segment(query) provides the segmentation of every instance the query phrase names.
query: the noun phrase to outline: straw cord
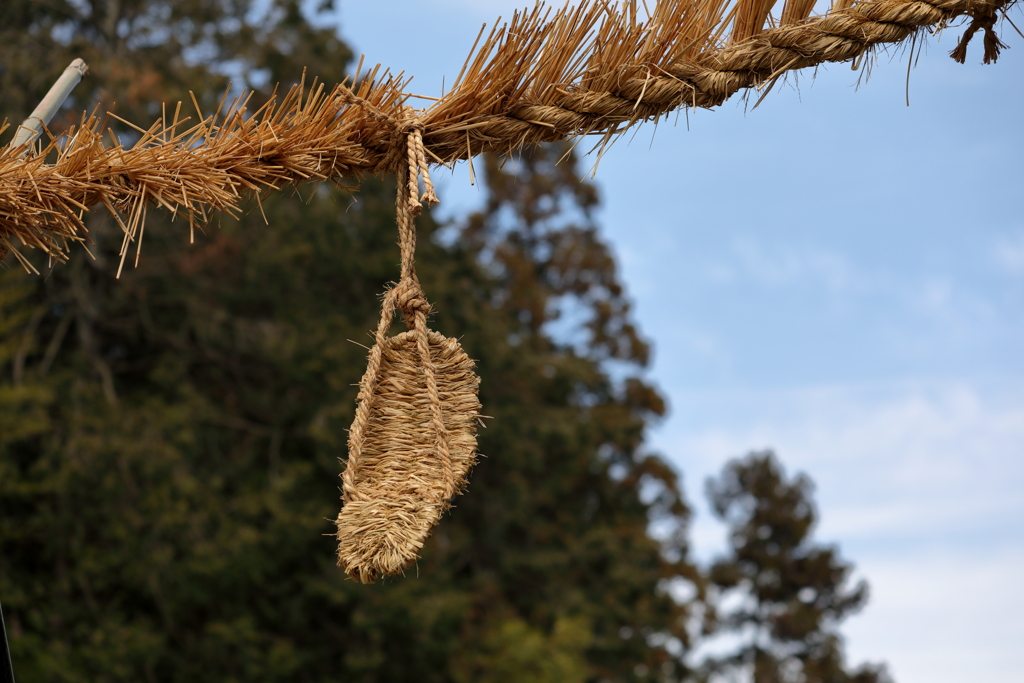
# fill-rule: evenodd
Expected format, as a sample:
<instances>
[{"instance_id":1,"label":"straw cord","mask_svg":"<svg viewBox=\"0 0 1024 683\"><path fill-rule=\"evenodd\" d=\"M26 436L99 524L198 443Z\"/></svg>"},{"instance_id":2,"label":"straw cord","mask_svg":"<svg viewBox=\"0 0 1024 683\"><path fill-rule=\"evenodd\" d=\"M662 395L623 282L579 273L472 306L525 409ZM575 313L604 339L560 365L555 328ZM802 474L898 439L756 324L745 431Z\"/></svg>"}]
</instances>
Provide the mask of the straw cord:
<instances>
[{"instance_id":1,"label":"straw cord","mask_svg":"<svg viewBox=\"0 0 1024 683\"><path fill-rule=\"evenodd\" d=\"M416 275L414 261L416 242L414 216L422 212L421 201L434 205L439 203L429 173L422 142L422 123L410 107L403 110L408 120L401 128L407 140L405 179L398 178L396 208L401 254L401 277L398 284L386 292L383 299L381 316L375 334L375 342L369 354L367 369L361 381L356 414L350 431L348 463L342 477L345 502L367 499L358 490L357 478L362 450L379 382L383 351L396 308L400 310L408 328L414 332L424 378L435 442L436 455L441 467L444 486L444 502L450 501L457 491L448 442L448 433L443 421L441 400L433 361L431 357L426 319L431 310ZM419 178L423 179L425 190L421 197L419 190Z\"/></svg>"},{"instance_id":2,"label":"straw cord","mask_svg":"<svg viewBox=\"0 0 1024 683\"><path fill-rule=\"evenodd\" d=\"M308 94L300 84L281 101L249 114L243 101L234 103L220 120L204 117L185 131L180 119L156 121L130 149L100 142L106 123L90 117L42 151L57 154L56 163L45 163L46 153L20 159L10 148L0 151L0 251L16 240L64 260L70 243L89 241L82 211L103 203L125 231L122 261L132 243L140 240L143 205L150 202L187 217L190 225L206 223L214 210L237 213L242 198L304 181L339 181L369 173L398 173L413 168L405 183L423 176L427 201L434 195L426 171L427 161L447 164L485 152L512 153L526 145L590 134L601 134L604 146L637 122L653 120L680 107L715 107L743 88L765 88L790 71L826 63L859 60L879 45L900 43L925 27L941 28L960 15L971 21L951 57L964 62L969 40L984 30L984 62L995 61L1002 45L994 31L995 21L1017 0L865 0L816 18L805 18L813 3L783 13L792 23L757 32L757 23L723 43L722 33L735 14L755 0L661 0L650 19L638 20L630 3L617 8L593 0L546 15L541 8L516 15L509 25L493 33L469 59L462 77L446 95L415 120L406 115L405 81L368 74L357 87L313 85Z\"/></svg>"},{"instance_id":3,"label":"straw cord","mask_svg":"<svg viewBox=\"0 0 1024 683\"><path fill-rule=\"evenodd\" d=\"M423 123L414 117L407 127L408 131L406 182L399 178L396 204L400 238L402 278L397 287L392 291L408 327L417 333L417 345L422 366L435 436L436 453L442 468L445 490L444 501L449 501L455 493L455 483L446 429L444 425L433 361L430 354L426 317L431 309L416 277L414 260L416 241L414 217L422 212L422 200L433 206L439 203L429 173L422 139ZM420 196L418 179L423 177L424 193Z\"/></svg>"},{"instance_id":4,"label":"straw cord","mask_svg":"<svg viewBox=\"0 0 1024 683\"><path fill-rule=\"evenodd\" d=\"M446 507L456 492L456 486L449 446L447 430L443 421L441 398L437 386L437 379L429 347L428 332L426 328L425 317L421 310L417 310L416 317L417 345L423 370L432 423L435 434L436 455L442 469L442 480L444 484L444 493L442 499L442 505Z\"/></svg>"}]
</instances>

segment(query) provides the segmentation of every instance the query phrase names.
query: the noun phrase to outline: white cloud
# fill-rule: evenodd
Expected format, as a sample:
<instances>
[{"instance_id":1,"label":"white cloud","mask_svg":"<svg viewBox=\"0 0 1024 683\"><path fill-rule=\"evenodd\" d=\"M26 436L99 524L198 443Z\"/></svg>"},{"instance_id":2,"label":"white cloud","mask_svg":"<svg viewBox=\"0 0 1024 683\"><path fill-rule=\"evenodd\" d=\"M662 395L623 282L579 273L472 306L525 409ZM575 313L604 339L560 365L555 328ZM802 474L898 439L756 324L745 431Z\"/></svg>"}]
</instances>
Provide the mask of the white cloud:
<instances>
[{"instance_id":1,"label":"white cloud","mask_svg":"<svg viewBox=\"0 0 1024 683\"><path fill-rule=\"evenodd\" d=\"M834 291L846 288L855 280L850 265L844 257L835 251L813 246L778 245L768 246L753 236L744 235L735 237L731 246L731 259L741 278L760 284L775 286L805 284L823 284Z\"/></svg>"},{"instance_id":2,"label":"white cloud","mask_svg":"<svg viewBox=\"0 0 1024 683\"><path fill-rule=\"evenodd\" d=\"M999 267L1012 274L1024 274L1024 232L1011 236L1004 236L998 240L993 250L994 260Z\"/></svg>"},{"instance_id":3,"label":"white cloud","mask_svg":"<svg viewBox=\"0 0 1024 683\"><path fill-rule=\"evenodd\" d=\"M888 559L872 558L860 564L861 571L870 579L872 590L870 607L861 615L852 618L845 629L850 663L886 660L897 683L962 683L966 681L984 681L988 683L1018 683L1024 670L1024 589L1020 581L1020 567L1024 566L1024 550L1017 548L983 553L944 552L901 556Z\"/></svg>"},{"instance_id":4,"label":"white cloud","mask_svg":"<svg viewBox=\"0 0 1024 683\"><path fill-rule=\"evenodd\" d=\"M745 391L675 397L676 424L655 436L655 444L676 460L688 475L700 474L700 480L718 471L725 461L754 449L773 448L791 471L804 470L817 482L823 513L823 533L869 537L874 534L911 537L941 533L942 523L983 524L996 515L1024 507L1024 416L1024 392L1014 382L987 386L935 382L927 384L849 385L768 391Z\"/></svg>"},{"instance_id":5,"label":"white cloud","mask_svg":"<svg viewBox=\"0 0 1024 683\"><path fill-rule=\"evenodd\" d=\"M704 478L717 474L726 461L754 449L773 448L790 472L805 471L817 484L816 498L822 517L817 539L836 543L873 587L869 607L845 626L851 663L887 660L898 683L1017 682L1024 667L1020 644L1024 636L1024 588L1019 575L1024 563L1024 495L1024 388L1010 381L902 383L723 392L676 396L675 421L655 436L654 443L678 464L685 474L688 492L699 510L692 536L697 555L705 560L724 546L724 528L711 519L701 498Z\"/></svg>"}]
</instances>

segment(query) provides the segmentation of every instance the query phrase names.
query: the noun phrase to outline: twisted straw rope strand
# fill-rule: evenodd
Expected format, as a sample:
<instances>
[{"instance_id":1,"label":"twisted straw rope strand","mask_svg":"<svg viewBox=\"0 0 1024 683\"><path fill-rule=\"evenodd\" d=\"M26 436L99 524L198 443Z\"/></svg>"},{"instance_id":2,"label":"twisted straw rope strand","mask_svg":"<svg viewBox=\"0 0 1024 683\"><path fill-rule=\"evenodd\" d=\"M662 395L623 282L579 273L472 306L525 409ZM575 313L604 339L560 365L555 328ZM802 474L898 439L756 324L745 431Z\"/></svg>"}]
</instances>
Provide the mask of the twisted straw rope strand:
<instances>
[{"instance_id":1,"label":"twisted straw rope strand","mask_svg":"<svg viewBox=\"0 0 1024 683\"><path fill-rule=\"evenodd\" d=\"M491 116L474 130L480 142L470 149L459 134L427 135L429 150L444 161L460 160L480 152L509 152L508 140L515 141L514 149L530 143L546 142L607 130L622 124L653 119L682 106L709 108L720 105L739 90L753 87L784 73L825 63L855 60L879 45L902 42L919 29L942 25L955 17L965 15L990 16L1011 3L998 0L992 2L965 0L874 0L799 24L768 29L747 42L711 52L697 62L682 61L663 67L664 74L622 81L614 92L598 92L579 87L548 104L515 104L505 113Z\"/></svg>"},{"instance_id":2,"label":"twisted straw rope strand","mask_svg":"<svg viewBox=\"0 0 1024 683\"><path fill-rule=\"evenodd\" d=\"M485 152L512 153L526 145L602 133L606 144L636 122L656 119L679 107L715 107L742 89L768 84L790 71L826 63L859 59L879 45L900 43L924 27L941 28L960 15L973 21L952 56L962 62L967 42L976 31L985 30L985 62L994 60L1001 45L992 28L995 18L1017 0L864 0L855 5L798 23L770 28L739 44L717 47L718 31L731 17L679 24L681 32L697 27L696 47L666 51L663 46L679 38L660 34L664 23L629 24L602 5L582 3L569 18L560 13L550 22L536 9L522 21L526 34L509 31L471 60L471 73L424 114L415 132L433 163L449 163ZM13 238L63 260L71 243L89 241L81 212L101 203L113 214L126 234L122 255L141 237L141 219L146 201L184 215L191 224L207 222L211 211L237 212L242 196L309 180L338 182L367 173L399 173L408 160L404 81L378 77L375 69L354 90L348 86L295 88L280 102L247 116L243 101L219 122L209 118L182 134L179 125L157 121L131 149L101 143L104 123L90 118L52 143L47 151L58 153L57 163L44 164L45 153L24 159L8 149L0 151L0 257ZM599 43L589 31L600 18L613 28L598 30ZM683 13L689 0L662 0ZM581 17L592 22L582 30L574 24Z\"/></svg>"}]
</instances>

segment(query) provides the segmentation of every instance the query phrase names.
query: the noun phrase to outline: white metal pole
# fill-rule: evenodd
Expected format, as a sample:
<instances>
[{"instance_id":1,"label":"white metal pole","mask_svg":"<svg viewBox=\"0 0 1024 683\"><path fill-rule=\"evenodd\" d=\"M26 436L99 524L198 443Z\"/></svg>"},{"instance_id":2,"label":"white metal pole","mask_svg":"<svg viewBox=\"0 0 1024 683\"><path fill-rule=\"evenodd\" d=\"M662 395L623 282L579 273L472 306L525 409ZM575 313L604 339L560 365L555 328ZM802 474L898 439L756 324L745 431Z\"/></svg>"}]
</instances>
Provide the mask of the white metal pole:
<instances>
[{"instance_id":1,"label":"white metal pole","mask_svg":"<svg viewBox=\"0 0 1024 683\"><path fill-rule=\"evenodd\" d=\"M36 108L20 126L10 146L12 148L24 147L23 153L28 151L29 147L42 132L73 89L82 79L88 69L88 65L81 59L75 59L65 70Z\"/></svg>"}]
</instances>

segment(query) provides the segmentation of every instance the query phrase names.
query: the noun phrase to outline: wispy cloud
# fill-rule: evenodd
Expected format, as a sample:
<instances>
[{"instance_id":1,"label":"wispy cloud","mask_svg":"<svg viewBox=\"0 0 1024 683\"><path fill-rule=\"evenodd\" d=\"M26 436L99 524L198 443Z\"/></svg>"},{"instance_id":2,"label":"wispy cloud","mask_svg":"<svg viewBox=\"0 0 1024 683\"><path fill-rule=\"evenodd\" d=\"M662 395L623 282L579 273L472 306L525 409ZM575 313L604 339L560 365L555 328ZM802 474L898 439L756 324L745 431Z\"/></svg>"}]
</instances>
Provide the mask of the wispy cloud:
<instances>
[{"instance_id":1,"label":"wispy cloud","mask_svg":"<svg viewBox=\"0 0 1024 683\"><path fill-rule=\"evenodd\" d=\"M1024 665L1020 644L1024 637L1024 589L1019 579L1019 568L1024 565L1024 550L1010 548L984 552L960 553L953 551L868 559L860 564L861 571L870 578L872 590L870 606L863 614L853 618L845 628L851 662L887 660L894 678L901 683L962 683L966 681L984 681L988 683L1017 683Z\"/></svg>"},{"instance_id":2,"label":"wispy cloud","mask_svg":"<svg viewBox=\"0 0 1024 683\"><path fill-rule=\"evenodd\" d=\"M856 281L851 264L839 252L813 245L770 245L751 235L742 235L733 239L729 252L729 262L737 278L757 285L780 286L809 285L823 285L832 290L846 289Z\"/></svg>"},{"instance_id":3,"label":"wispy cloud","mask_svg":"<svg viewBox=\"0 0 1024 683\"><path fill-rule=\"evenodd\" d=\"M816 483L821 522L817 538L836 543L873 587L869 607L846 626L851 662L887 660L899 683L1016 682L1024 662L1016 653L1024 636L1024 593L1018 571L1024 564L1024 497L1024 390L1011 379L985 382L947 381L846 384L788 389L698 392L677 399L676 420L655 436L654 443L680 466L699 513L692 536L698 557L706 558L723 549L725 533L701 501L704 478L718 473L725 461L754 449L773 448L791 473L805 471Z\"/></svg>"},{"instance_id":4,"label":"wispy cloud","mask_svg":"<svg viewBox=\"0 0 1024 683\"><path fill-rule=\"evenodd\" d=\"M1024 231L1014 235L1002 236L997 240L993 250L994 261L1001 269L1015 275L1024 275Z\"/></svg>"},{"instance_id":5,"label":"wispy cloud","mask_svg":"<svg viewBox=\"0 0 1024 683\"><path fill-rule=\"evenodd\" d=\"M703 478L718 471L725 461L753 449L774 448L790 469L807 471L818 484L823 516L821 534L838 539L855 540L865 548L875 541L938 539L972 529L1008 528L1007 514L1024 514L1024 436L1024 393L1013 381L985 386L956 382L843 385L786 390L740 391L677 397L676 413L681 415L680 425L656 436L657 444L691 476Z\"/></svg>"}]
</instances>

